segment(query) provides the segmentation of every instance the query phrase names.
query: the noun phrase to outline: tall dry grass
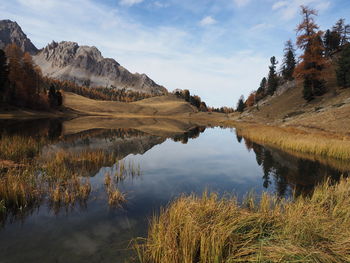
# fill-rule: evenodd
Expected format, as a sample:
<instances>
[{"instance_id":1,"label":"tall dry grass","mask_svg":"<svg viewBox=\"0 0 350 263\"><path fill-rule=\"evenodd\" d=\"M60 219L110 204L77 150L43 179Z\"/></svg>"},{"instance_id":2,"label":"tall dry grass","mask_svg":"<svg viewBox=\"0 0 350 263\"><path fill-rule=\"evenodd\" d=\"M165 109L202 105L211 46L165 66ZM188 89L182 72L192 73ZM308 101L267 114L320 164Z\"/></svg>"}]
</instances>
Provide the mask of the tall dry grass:
<instances>
[{"instance_id":1,"label":"tall dry grass","mask_svg":"<svg viewBox=\"0 0 350 263\"><path fill-rule=\"evenodd\" d=\"M286 150L290 150L309 154L313 154L328 157L344 160L350 160L350 138L346 137L340 137L335 135L319 133L310 133L294 128L270 126L255 124L250 124L236 123L236 129L238 134L258 143L265 144L278 147Z\"/></svg>"},{"instance_id":2,"label":"tall dry grass","mask_svg":"<svg viewBox=\"0 0 350 263\"><path fill-rule=\"evenodd\" d=\"M4 173L0 175L0 199L2 204L2 208L0 209L0 213L9 210L15 211L18 210L23 210L29 207L39 203L43 196L43 189L42 185L35 172L34 169L27 167L23 169L9 169Z\"/></svg>"},{"instance_id":3,"label":"tall dry grass","mask_svg":"<svg viewBox=\"0 0 350 263\"><path fill-rule=\"evenodd\" d=\"M41 149L45 142L44 138L35 138L23 136L16 135L12 136L4 135L0 139L0 159L6 160L10 160L18 163L22 163L32 159L39 154Z\"/></svg>"},{"instance_id":4,"label":"tall dry grass","mask_svg":"<svg viewBox=\"0 0 350 263\"><path fill-rule=\"evenodd\" d=\"M293 201L281 200L267 194L263 194L259 201L251 197L246 200L243 205L239 205L235 197L219 198L217 194L210 194L204 193L202 197L193 196L181 197L172 203L151 221L148 236L145 240L139 241L136 246L140 261L144 263L210 263L233 262L300 262L331 263L350 262L350 179L343 179L336 185L330 185L328 181L315 189L314 194L310 197L300 197Z\"/></svg>"}]
</instances>

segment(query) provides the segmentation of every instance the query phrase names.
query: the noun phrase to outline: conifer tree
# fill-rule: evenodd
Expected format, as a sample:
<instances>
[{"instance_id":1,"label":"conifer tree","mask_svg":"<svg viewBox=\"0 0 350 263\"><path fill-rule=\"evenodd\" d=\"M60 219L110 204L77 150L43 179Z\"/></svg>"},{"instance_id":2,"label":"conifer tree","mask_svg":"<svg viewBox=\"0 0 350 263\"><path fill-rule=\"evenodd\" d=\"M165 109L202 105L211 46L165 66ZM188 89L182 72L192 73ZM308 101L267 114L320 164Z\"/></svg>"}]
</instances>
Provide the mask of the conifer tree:
<instances>
[{"instance_id":1,"label":"conifer tree","mask_svg":"<svg viewBox=\"0 0 350 263\"><path fill-rule=\"evenodd\" d=\"M257 88L256 97L256 102L257 102L266 96L266 90L267 80L265 76L261 81L258 90Z\"/></svg>"},{"instance_id":2,"label":"conifer tree","mask_svg":"<svg viewBox=\"0 0 350 263\"><path fill-rule=\"evenodd\" d=\"M338 32L337 32L333 30L331 31L328 29L325 34L323 38L324 47L325 49L325 53L326 57L329 57L332 53L338 49L340 45L341 37Z\"/></svg>"},{"instance_id":3,"label":"conifer tree","mask_svg":"<svg viewBox=\"0 0 350 263\"><path fill-rule=\"evenodd\" d=\"M347 44L343 50L342 49L341 55L338 62L338 67L336 71L338 85L344 88L349 88L350 86L350 44Z\"/></svg>"},{"instance_id":4,"label":"conifer tree","mask_svg":"<svg viewBox=\"0 0 350 263\"><path fill-rule=\"evenodd\" d=\"M295 50L293 46L293 44L291 40L288 40L285 45L283 62L282 67L282 76L284 80L289 81L294 79L293 76L294 70L296 65L295 54Z\"/></svg>"},{"instance_id":5,"label":"conifer tree","mask_svg":"<svg viewBox=\"0 0 350 263\"><path fill-rule=\"evenodd\" d=\"M317 14L315 10L302 6L301 11L303 17L303 21L297 27L298 36L297 41L297 46L305 52L300 57L301 61L296 68L295 72L295 76L299 79L303 80L304 84L303 97L308 101L312 100L316 96L321 95L325 93L325 82L322 76L322 70L324 69L326 62L325 58L323 57L324 49L321 37L323 32L319 30L319 26L315 23L314 18Z\"/></svg>"},{"instance_id":6,"label":"conifer tree","mask_svg":"<svg viewBox=\"0 0 350 263\"><path fill-rule=\"evenodd\" d=\"M333 25L333 31L337 33L340 38L340 45L344 45L347 43L348 43L350 35L350 26L349 24L345 24L345 20L346 19L343 18L339 19L335 25L334 27Z\"/></svg>"},{"instance_id":7,"label":"conifer tree","mask_svg":"<svg viewBox=\"0 0 350 263\"><path fill-rule=\"evenodd\" d=\"M275 60L277 59L273 56L270 60L271 64L269 67L269 73L267 83L267 92L269 95L273 95L277 88L278 84L278 79L276 71L276 65L279 63Z\"/></svg>"},{"instance_id":8,"label":"conifer tree","mask_svg":"<svg viewBox=\"0 0 350 263\"><path fill-rule=\"evenodd\" d=\"M244 98L243 94L238 101L237 105L237 109L236 110L241 113L243 112L245 108Z\"/></svg>"},{"instance_id":9,"label":"conifer tree","mask_svg":"<svg viewBox=\"0 0 350 263\"><path fill-rule=\"evenodd\" d=\"M0 49L0 103L4 101L5 97L6 89L6 87L8 76L7 59L4 51Z\"/></svg>"}]
</instances>

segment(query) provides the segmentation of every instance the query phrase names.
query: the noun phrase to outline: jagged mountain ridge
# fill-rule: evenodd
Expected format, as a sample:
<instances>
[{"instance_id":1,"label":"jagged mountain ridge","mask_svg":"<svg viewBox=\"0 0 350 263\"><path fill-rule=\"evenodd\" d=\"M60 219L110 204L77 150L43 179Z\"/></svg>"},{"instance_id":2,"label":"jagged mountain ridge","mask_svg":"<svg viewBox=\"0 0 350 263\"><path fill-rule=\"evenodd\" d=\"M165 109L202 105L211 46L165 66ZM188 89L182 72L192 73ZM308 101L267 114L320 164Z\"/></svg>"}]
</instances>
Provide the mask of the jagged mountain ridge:
<instances>
[{"instance_id":1,"label":"jagged mountain ridge","mask_svg":"<svg viewBox=\"0 0 350 263\"><path fill-rule=\"evenodd\" d=\"M91 86L114 87L120 89L122 88L156 94L165 94L167 89L157 84L146 75L137 73L133 74L123 67L113 59L109 58L104 58L101 53L96 47L84 46L80 46L74 42L61 41L60 43L54 42L48 45L36 55L34 57L34 62L41 67L42 71L48 76L57 79L73 81L81 85L86 84Z\"/></svg>"},{"instance_id":2,"label":"jagged mountain ridge","mask_svg":"<svg viewBox=\"0 0 350 263\"><path fill-rule=\"evenodd\" d=\"M132 90L157 95L166 94L168 90L156 83L146 75L137 73L133 74L119 64L118 62L111 58L104 58L101 53L96 47L84 46L80 46L75 42L62 41L58 43L53 41L44 48L40 50L36 48L23 32L21 28L17 23L10 20L0 20L0 48L4 48L8 44L13 43L17 44L24 52L28 52L33 55L33 61L41 68L43 75L60 80L69 80L81 85L87 85L93 87L103 87Z\"/></svg>"},{"instance_id":3,"label":"jagged mountain ridge","mask_svg":"<svg viewBox=\"0 0 350 263\"><path fill-rule=\"evenodd\" d=\"M8 44L16 43L15 44L20 47L23 52L27 52L31 54L32 55L37 54L38 50L31 41L22 30L20 26L17 23L10 20L0 20L0 49L4 49Z\"/></svg>"}]
</instances>

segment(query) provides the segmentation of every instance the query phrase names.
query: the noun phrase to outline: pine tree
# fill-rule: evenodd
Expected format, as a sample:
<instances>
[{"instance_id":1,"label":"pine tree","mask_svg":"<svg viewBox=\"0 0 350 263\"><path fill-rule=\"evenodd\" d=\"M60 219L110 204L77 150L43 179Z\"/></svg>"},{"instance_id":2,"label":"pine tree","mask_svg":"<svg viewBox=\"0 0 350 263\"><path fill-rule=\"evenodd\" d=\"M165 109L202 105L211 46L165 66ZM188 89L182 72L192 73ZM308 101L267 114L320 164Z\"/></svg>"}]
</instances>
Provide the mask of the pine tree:
<instances>
[{"instance_id":1,"label":"pine tree","mask_svg":"<svg viewBox=\"0 0 350 263\"><path fill-rule=\"evenodd\" d=\"M274 56L270 58L271 66L269 66L269 73L267 83L267 92L269 95L273 95L277 88L278 84L278 79L276 71L276 66L278 63L276 60L276 58Z\"/></svg>"},{"instance_id":2,"label":"pine tree","mask_svg":"<svg viewBox=\"0 0 350 263\"><path fill-rule=\"evenodd\" d=\"M347 44L343 50L342 49L341 55L338 62L338 67L336 71L338 85L344 88L349 88L350 86L350 44Z\"/></svg>"},{"instance_id":3,"label":"pine tree","mask_svg":"<svg viewBox=\"0 0 350 263\"><path fill-rule=\"evenodd\" d=\"M261 81L258 89L257 92L263 94L266 90L267 80L265 76Z\"/></svg>"},{"instance_id":4,"label":"pine tree","mask_svg":"<svg viewBox=\"0 0 350 263\"><path fill-rule=\"evenodd\" d=\"M345 24L345 20L346 19L343 18L339 19L335 25L334 27L333 25L333 31L334 31L339 35L340 39L340 45L345 45L349 40L350 30L350 26L349 24Z\"/></svg>"},{"instance_id":5,"label":"pine tree","mask_svg":"<svg viewBox=\"0 0 350 263\"><path fill-rule=\"evenodd\" d=\"M296 64L295 55L295 50L293 44L291 40L288 40L285 45L284 53L284 57L282 67L282 76L284 80L289 81L294 79L293 76Z\"/></svg>"},{"instance_id":6,"label":"pine tree","mask_svg":"<svg viewBox=\"0 0 350 263\"><path fill-rule=\"evenodd\" d=\"M341 37L338 32L334 31L331 31L328 29L325 34L323 38L323 40L325 51L325 55L328 57L335 51L339 48L341 39Z\"/></svg>"},{"instance_id":7,"label":"pine tree","mask_svg":"<svg viewBox=\"0 0 350 263\"><path fill-rule=\"evenodd\" d=\"M237 109L236 110L241 113L243 112L245 108L244 98L243 94L238 101L237 105Z\"/></svg>"},{"instance_id":8,"label":"pine tree","mask_svg":"<svg viewBox=\"0 0 350 263\"><path fill-rule=\"evenodd\" d=\"M304 84L304 89L303 94L305 99L308 101L312 100L316 96L321 95L325 93L325 83L322 77L322 71L325 67L326 61L323 56L324 50L322 39L322 31L318 31L319 26L315 23L314 18L317 14L315 10L302 6L301 11L303 17L303 21L297 27L298 36L297 41L297 46L305 52L300 57L301 61L296 68L294 75L299 79L303 80Z\"/></svg>"},{"instance_id":9,"label":"pine tree","mask_svg":"<svg viewBox=\"0 0 350 263\"><path fill-rule=\"evenodd\" d=\"M4 51L0 49L0 103L4 101L5 97L6 90L6 86L8 79L8 74L7 59Z\"/></svg>"},{"instance_id":10,"label":"pine tree","mask_svg":"<svg viewBox=\"0 0 350 263\"><path fill-rule=\"evenodd\" d=\"M190 91L186 89L187 90L183 90L183 94L184 98L187 102L190 102Z\"/></svg>"}]
</instances>

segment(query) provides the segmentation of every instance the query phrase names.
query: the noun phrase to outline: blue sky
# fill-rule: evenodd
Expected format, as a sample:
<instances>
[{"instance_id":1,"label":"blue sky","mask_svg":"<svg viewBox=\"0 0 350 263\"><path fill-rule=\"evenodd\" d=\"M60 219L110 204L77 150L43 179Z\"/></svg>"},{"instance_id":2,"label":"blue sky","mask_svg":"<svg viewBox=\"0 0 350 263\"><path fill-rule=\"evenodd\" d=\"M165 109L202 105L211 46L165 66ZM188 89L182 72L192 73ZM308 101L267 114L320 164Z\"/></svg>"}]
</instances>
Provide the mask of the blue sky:
<instances>
[{"instance_id":1,"label":"blue sky","mask_svg":"<svg viewBox=\"0 0 350 263\"><path fill-rule=\"evenodd\" d=\"M201 96L210 106L234 106L241 94L247 95L258 86L260 81L268 72L269 58L274 55L280 62L285 41L289 39L295 40L295 27L300 20L299 6L304 4L320 10L317 21L323 31L331 26L342 16L350 24L350 0L99 0L0 0L0 18L16 20L38 49L53 41L75 41L82 45L93 45L100 49L104 57L112 57L132 72L146 73L158 83L167 87L170 91L177 88L188 89L194 94Z\"/></svg>"}]
</instances>

